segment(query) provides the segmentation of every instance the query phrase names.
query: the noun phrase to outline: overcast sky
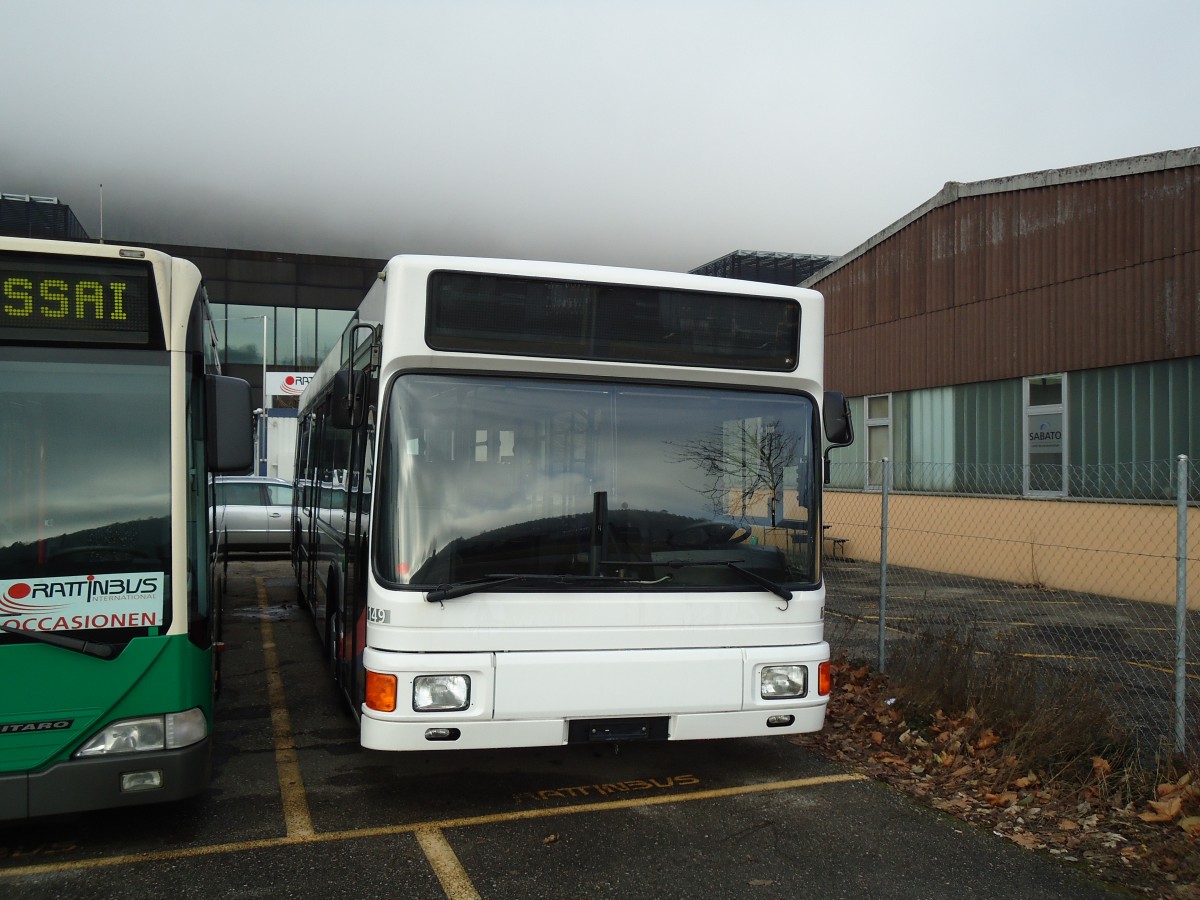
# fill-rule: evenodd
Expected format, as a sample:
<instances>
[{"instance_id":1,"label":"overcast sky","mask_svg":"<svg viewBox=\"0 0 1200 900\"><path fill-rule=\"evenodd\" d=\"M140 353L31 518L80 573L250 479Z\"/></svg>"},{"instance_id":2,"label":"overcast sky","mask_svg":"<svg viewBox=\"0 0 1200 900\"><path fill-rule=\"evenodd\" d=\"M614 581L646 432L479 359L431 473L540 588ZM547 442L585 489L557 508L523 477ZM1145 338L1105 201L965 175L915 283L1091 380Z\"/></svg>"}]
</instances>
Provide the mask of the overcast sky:
<instances>
[{"instance_id":1,"label":"overcast sky","mask_svg":"<svg viewBox=\"0 0 1200 900\"><path fill-rule=\"evenodd\" d=\"M969 0L881 2L862 0L544 0L192 0L3 0L0 93L0 192L57 196L95 237L101 233L100 184L105 238L373 257L409 252L538 258L687 270L736 249L843 254L933 196L946 181L974 181L1200 145L1200 3L1195 0Z\"/></svg>"}]
</instances>

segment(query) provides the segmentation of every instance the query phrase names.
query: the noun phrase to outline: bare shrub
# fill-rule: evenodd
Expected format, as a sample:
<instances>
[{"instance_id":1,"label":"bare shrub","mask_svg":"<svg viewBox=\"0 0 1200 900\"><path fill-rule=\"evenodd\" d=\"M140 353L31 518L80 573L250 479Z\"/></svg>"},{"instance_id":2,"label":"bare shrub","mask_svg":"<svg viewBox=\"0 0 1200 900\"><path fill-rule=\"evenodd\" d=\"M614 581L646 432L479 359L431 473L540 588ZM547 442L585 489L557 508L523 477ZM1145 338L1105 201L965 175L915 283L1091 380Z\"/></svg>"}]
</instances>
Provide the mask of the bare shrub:
<instances>
[{"instance_id":1,"label":"bare shrub","mask_svg":"<svg viewBox=\"0 0 1200 900\"><path fill-rule=\"evenodd\" d=\"M956 717L966 716L1005 738L1005 760L991 775L997 783L1004 782L1017 771L1041 771L1053 774L1075 769L1077 775L1089 773L1096 755L1118 760L1131 755L1130 739L1111 718L1111 705L1091 680L1043 665L1019 652L1011 636L1003 638L997 646L981 647L980 633L973 626L964 632L920 630L892 658L889 674L893 692L903 705L910 724L940 713Z\"/></svg>"}]
</instances>

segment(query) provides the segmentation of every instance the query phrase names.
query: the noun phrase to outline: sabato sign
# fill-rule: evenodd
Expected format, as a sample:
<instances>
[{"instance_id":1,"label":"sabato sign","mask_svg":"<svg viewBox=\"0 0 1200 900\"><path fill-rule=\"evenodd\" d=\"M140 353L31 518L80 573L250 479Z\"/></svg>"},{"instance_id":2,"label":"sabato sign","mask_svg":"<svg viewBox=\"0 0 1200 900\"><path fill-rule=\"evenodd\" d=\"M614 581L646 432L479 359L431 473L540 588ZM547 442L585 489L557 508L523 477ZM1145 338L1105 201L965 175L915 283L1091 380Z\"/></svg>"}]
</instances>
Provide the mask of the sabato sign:
<instances>
[{"instance_id":1,"label":"sabato sign","mask_svg":"<svg viewBox=\"0 0 1200 900\"><path fill-rule=\"evenodd\" d=\"M159 626L163 623L163 603L165 595L165 572L136 572L50 578L0 580L0 623L9 628L30 631L65 631L110 628Z\"/></svg>"},{"instance_id":2,"label":"sabato sign","mask_svg":"<svg viewBox=\"0 0 1200 900\"><path fill-rule=\"evenodd\" d=\"M282 396L299 396L313 378L314 372L266 372L265 377L265 386L264 395L268 398Z\"/></svg>"}]
</instances>

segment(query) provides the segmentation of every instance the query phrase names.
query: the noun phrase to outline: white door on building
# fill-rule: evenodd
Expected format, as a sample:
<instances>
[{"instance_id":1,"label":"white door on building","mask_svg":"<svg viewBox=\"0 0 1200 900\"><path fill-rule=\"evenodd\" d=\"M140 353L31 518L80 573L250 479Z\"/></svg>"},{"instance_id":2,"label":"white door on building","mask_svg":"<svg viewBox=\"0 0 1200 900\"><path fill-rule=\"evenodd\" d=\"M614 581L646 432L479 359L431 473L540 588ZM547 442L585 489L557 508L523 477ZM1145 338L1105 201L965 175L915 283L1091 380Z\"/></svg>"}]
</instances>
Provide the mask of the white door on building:
<instances>
[{"instance_id":1,"label":"white door on building","mask_svg":"<svg viewBox=\"0 0 1200 900\"><path fill-rule=\"evenodd\" d=\"M268 417L267 426L266 475L283 478L289 480L293 479L296 442L297 424L298 420L294 417Z\"/></svg>"}]
</instances>

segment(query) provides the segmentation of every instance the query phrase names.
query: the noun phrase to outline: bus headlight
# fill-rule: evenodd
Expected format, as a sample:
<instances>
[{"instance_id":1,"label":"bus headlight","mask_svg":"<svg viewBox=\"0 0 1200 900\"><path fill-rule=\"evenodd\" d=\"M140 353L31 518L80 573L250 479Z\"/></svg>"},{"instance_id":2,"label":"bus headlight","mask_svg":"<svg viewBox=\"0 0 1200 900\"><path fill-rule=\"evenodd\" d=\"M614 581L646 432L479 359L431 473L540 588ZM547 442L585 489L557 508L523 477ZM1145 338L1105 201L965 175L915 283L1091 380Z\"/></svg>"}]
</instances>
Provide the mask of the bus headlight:
<instances>
[{"instance_id":1,"label":"bus headlight","mask_svg":"<svg viewBox=\"0 0 1200 900\"><path fill-rule=\"evenodd\" d=\"M765 700L798 698L805 696L807 688L807 670L805 666L797 665L785 665L781 666L765 666L760 672L760 697Z\"/></svg>"},{"instance_id":2,"label":"bus headlight","mask_svg":"<svg viewBox=\"0 0 1200 900\"><path fill-rule=\"evenodd\" d=\"M166 714L165 719L166 747L172 749L188 746L199 742L208 736L208 724L202 708L194 708L183 712Z\"/></svg>"},{"instance_id":3,"label":"bus headlight","mask_svg":"<svg viewBox=\"0 0 1200 900\"><path fill-rule=\"evenodd\" d=\"M413 684L413 710L418 712L431 711L459 711L467 709L470 703L470 676L463 674L452 675L427 675L415 676Z\"/></svg>"},{"instance_id":4,"label":"bus headlight","mask_svg":"<svg viewBox=\"0 0 1200 900\"><path fill-rule=\"evenodd\" d=\"M76 759L112 754L135 753L185 747L204 739L208 734L207 718L199 707L184 712L122 720L109 724L90 739L73 754Z\"/></svg>"}]
</instances>

